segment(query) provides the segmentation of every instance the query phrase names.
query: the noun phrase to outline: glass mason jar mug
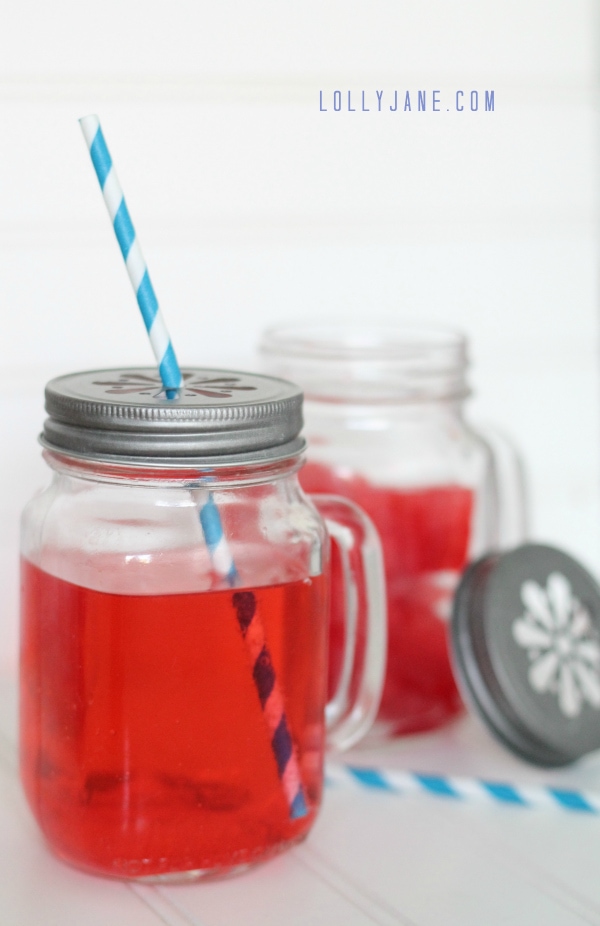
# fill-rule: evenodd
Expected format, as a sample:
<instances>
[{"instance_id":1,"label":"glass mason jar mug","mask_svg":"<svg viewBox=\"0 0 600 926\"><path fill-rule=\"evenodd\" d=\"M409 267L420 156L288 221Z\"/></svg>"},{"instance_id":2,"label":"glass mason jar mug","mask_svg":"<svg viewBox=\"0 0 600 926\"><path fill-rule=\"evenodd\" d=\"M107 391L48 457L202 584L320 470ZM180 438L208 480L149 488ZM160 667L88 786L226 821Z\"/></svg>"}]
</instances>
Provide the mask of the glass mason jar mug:
<instances>
[{"instance_id":1,"label":"glass mason jar mug","mask_svg":"<svg viewBox=\"0 0 600 926\"><path fill-rule=\"evenodd\" d=\"M177 399L167 399L154 371L136 369L73 374L51 381L46 389L45 456L54 473L52 484L26 507L22 526L21 774L28 801L50 845L64 859L94 872L118 877L176 879L234 870L263 859L306 836L321 801L326 725L333 743L342 748L362 737L376 713L385 662L385 608L381 554L375 529L354 504L327 496L311 504L296 481L303 449L301 391L278 379L212 370L186 370ZM339 692L325 713L330 542L324 519L343 550L351 601L365 601L366 644L356 645L360 620L355 613L349 627L348 662L359 652L358 682L351 691Z\"/></svg>"},{"instance_id":2,"label":"glass mason jar mug","mask_svg":"<svg viewBox=\"0 0 600 926\"><path fill-rule=\"evenodd\" d=\"M491 428L475 430L463 416L463 403L468 394L466 339L459 333L448 329L415 325L295 325L275 327L263 333L259 349L266 372L291 378L304 389L308 461L299 479L309 492L334 492L356 501L373 520L382 541L387 582L388 652L385 684L374 732L384 736L415 732L438 726L462 709L449 660L446 622L457 580L467 561L491 549L519 544L524 536L523 482L519 461L510 444ZM341 617L333 608L330 655L332 678L339 672L344 632Z\"/></svg>"}]
</instances>

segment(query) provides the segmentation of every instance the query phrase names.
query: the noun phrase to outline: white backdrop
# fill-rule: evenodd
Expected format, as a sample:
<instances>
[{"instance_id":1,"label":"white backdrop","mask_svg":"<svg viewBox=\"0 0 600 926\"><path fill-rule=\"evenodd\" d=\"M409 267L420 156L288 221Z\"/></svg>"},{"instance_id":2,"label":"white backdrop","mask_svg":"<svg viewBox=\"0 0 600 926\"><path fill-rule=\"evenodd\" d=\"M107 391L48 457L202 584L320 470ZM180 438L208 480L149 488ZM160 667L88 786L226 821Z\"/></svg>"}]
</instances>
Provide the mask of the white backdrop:
<instances>
[{"instance_id":1,"label":"white backdrop","mask_svg":"<svg viewBox=\"0 0 600 926\"><path fill-rule=\"evenodd\" d=\"M42 388L47 377L70 370L153 361L76 118L98 111L181 363L254 367L257 336L267 323L311 317L440 320L466 329L472 344L473 415L493 420L516 438L527 461L534 537L564 546L600 573L599 434L597 331L597 232L594 4L589 0L316 0L291 5L269 0L108 1L97 7L71 0L24 0L4 14L0 40L0 288L4 338L0 373L3 443L0 661L14 666L17 634L17 519L21 507L45 477L36 440L43 418ZM360 107L360 93L411 91L413 112L332 112L333 90ZM495 112L454 111L455 91L494 90ZM414 112L416 91L441 91L442 112ZM331 105L319 111L320 90Z\"/></svg>"}]
</instances>

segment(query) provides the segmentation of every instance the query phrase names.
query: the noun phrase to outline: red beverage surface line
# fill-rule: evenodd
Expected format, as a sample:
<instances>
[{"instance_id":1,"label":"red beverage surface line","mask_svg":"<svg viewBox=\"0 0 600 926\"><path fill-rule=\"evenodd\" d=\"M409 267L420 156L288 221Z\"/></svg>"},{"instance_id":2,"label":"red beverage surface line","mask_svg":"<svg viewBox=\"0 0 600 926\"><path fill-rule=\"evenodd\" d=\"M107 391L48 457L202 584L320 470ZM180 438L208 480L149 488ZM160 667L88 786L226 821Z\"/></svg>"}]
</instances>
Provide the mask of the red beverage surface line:
<instances>
[{"instance_id":1,"label":"red beverage surface line","mask_svg":"<svg viewBox=\"0 0 600 926\"><path fill-rule=\"evenodd\" d=\"M115 595L83 588L48 574L23 559L22 572L21 774L27 797L45 835L59 855L86 869L115 876L148 876L190 871L224 871L270 855L307 834L321 799L324 726L327 584L324 575L278 585L253 588L285 706L287 721L296 749L309 814L297 820L291 818L230 590L159 596Z\"/></svg>"},{"instance_id":2,"label":"red beverage surface line","mask_svg":"<svg viewBox=\"0 0 600 926\"><path fill-rule=\"evenodd\" d=\"M462 706L453 677L449 656L446 619L456 581L467 561L473 509L473 491L455 484L409 489L374 485L364 478L345 469L308 462L299 474L304 491L312 493L332 493L350 498L366 511L378 530L383 546L387 587L388 625L388 655L384 688L378 718L391 733L413 733L436 727L459 712ZM332 560L332 612L330 650L330 679L339 671L344 633L340 601L341 575L335 551Z\"/></svg>"}]
</instances>

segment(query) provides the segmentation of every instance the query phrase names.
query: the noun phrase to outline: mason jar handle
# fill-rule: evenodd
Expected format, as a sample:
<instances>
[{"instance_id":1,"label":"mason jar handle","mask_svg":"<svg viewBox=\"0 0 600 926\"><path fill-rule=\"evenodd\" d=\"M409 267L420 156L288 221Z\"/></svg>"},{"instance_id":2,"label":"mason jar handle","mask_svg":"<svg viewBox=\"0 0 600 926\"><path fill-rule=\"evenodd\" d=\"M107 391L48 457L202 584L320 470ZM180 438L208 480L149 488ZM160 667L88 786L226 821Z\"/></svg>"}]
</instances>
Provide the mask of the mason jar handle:
<instances>
[{"instance_id":1,"label":"mason jar handle","mask_svg":"<svg viewBox=\"0 0 600 926\"><path fill-rule=\"evenodd\" d=\"M516 447L507 435L489 422L477 422L477 432L487 446L491 455L493 474L496 512L495 522L496 534L494 546L500 550L509 550L523 543L528 538L526 481L523 461Z\"/></svg>"},{"instance_id":2,"label":"mason jar handle","mask_svg":"<svg viewBox=\"0 0 600 926\"><path fill-rule=\"evenodd\" d=\"M324 519L329 535L338 546L343 577L345 605L345 639L340 676L336 690L325 711L328 744L339 750L348 749L366 734L377 714L384 680L387 650L387 623L384 563L380 538L372 522L356 504L342 497L318 494L309 496ZM353 686L356 669L360 601L364 601L366 638L359 679ZM352 552L358 552L360 556L351 556ZM356 693L352 700L352 687Z\"/></svg>"}]
</instances>

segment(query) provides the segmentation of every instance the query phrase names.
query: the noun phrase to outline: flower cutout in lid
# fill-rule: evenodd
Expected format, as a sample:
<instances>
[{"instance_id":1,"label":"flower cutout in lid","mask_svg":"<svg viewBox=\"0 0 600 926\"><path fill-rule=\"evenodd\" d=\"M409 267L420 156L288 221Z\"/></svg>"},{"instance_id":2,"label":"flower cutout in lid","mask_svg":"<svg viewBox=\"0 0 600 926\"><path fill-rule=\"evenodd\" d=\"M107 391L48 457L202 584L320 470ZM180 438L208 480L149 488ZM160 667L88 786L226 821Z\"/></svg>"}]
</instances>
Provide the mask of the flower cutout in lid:
<instances>
[{"instance_id":1,"label":"flower cutout in lid","mask_svg":"<svg viewBox=\"0 0 600 926\"><path fill-rule=\"evenodd\" d=\"M537 692L551 692L557 696L560 709L566 717L575 717L581 713L583 702L587 701L595 710L600 710L600 643L588 611L574 594L569 580L558 571L548 576L545 588L533 580L523 581L520 595L526 612L514 621L512 630L515 641L526 650L531 664L528 673L529 684Z\"/></svg>"},{"instance_id":2,"label":"flower cutout in lid","mask_svg":"<svg viewBox=\"0 0 600 926\"><path fill-rule=\"evenodd\" d=\"M199 376L187 371L181 373L182 383L178 391L180 396L202 396L210 398L231 398L234 391L256 391L256 385L241 385L242 377L226 375L214 376ZM164 396L166 392L159 374L146 374L134 371L121 373L115 378L107 380L95 380L93 385L106 387L106 393L112 395L121 395L136 394L142 396L152 396L157 397Z\"/></svg>"}]
</instances>

